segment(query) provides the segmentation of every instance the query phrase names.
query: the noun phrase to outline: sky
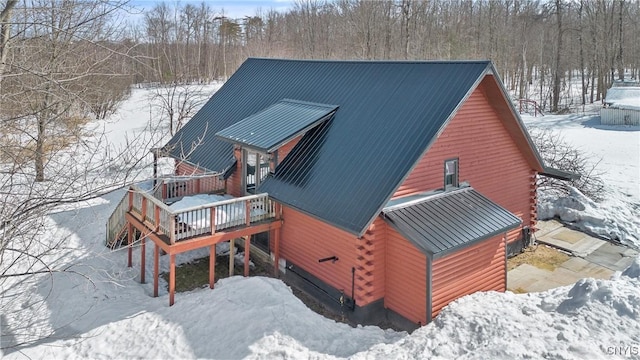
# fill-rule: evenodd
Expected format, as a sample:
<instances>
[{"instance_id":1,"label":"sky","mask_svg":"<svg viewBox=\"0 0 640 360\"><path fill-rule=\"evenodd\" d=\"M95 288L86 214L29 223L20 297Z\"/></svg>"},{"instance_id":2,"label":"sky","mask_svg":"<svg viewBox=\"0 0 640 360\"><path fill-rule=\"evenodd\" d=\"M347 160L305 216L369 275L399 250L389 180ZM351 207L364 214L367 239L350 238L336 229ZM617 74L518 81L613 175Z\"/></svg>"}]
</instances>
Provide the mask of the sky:
<instances>
[{"instance_id":1,"label":"sky","mask_svg":"<svg viewBox=\"0 0 640 360\"><path fill-rule=\"evenodd\" d=\"M292 6L294 0L187 0L175 1L167 0L166 3L170 5L180 4L180 5L192 3L190 4L198 5L204 2L216 11L224 11L225 16L232 18L243 18L246 16L251 16L256 14L256 10L260 8L264 12L273 9L279 11L284 11ZM163 2L156 0L133 0L131 4L144 9L151 8L156 4Z\"/></svg>"}]
</instances>

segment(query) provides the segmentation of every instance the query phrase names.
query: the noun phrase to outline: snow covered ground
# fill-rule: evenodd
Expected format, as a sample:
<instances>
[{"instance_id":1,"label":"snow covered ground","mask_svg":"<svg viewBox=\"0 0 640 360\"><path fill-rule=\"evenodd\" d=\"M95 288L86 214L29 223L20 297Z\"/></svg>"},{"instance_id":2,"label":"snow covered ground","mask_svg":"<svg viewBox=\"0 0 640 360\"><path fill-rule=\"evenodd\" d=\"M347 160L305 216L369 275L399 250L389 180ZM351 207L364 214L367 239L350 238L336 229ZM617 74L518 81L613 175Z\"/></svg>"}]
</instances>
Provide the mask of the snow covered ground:
<instances>
[{"instance_id":1,"label":"snow covered ground","mask_svg":"<svg viewBox=\"0 0 640 360\"><path fill-rule=\"evenodd\" d=\"M615 240L640 249L640 185L640 126L619 126L601 125L597 107L589 113L564 115L548 115L540 117L522 116L528 128L539 129L548 129L560 134L563 140L584 152L592 163L597 165L596 171L601 172L606 186L604 200L597 204L576 191L563 198L549 197L542 193L539 200L538 216L542 219L557 216L583 230L606 238Z\"/></svg>"},{"instance_id":2,"label":"snow covered ground","mask_svg":"<svg viewBox=\"0 0 640 360\"><path fill-rule=\"evenodd\" d=\"M262 277L234 277L217 281L214 291L207 288L176 294L176 304L169 308L166 284L161 280L160 297L152 298L152 284L139 284L139 248L134 249L134 268L126 268L126 250L111 251L104 246L104 222L124 193L120 190L87 202L62 208L48 217L48 230L41 243L65 238L64 247L48 255L51 264L66 271L16 280L2 289L3 312L0 316L1 343L4 357L11 359L137 358L290 359L306 358L401 359L456 359L461 358L484 359L545 358L563 359L640 358L640 259L625 272L616 274L611 280L584 279L571 286L530 294L479 293L459 299L445 308L434 322L409 334L372 327L351 327L325 318L306 308L281 281ZM615 205L625 208L638 203L640 129L600 127L591 117L568 115L525 119L530 126L547 127L562 132L566 139L594 154L606 168L610 195L600 210L607 213ZM146 126L149 116L144 90L136 90L132 97L106 126L112 126L111 134L117 139ZM176 257L179 264L208 254L195 251ZM147 279L151 279L152 251L147 250ZM161 268L166 271L168 260L162 257Z\"/></svg>"}]
</instances>

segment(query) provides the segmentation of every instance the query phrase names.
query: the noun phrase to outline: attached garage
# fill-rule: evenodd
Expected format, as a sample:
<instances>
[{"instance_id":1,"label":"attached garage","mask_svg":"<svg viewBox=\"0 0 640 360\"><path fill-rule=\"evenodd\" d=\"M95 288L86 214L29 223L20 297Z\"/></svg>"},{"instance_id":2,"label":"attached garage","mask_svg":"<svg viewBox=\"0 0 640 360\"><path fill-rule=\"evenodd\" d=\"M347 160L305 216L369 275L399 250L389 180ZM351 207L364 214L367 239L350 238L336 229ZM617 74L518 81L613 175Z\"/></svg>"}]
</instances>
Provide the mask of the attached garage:
<instances>
[{"instance_id":1,"label":"attached garage","mask_svg":"<svg viewBox=\"0 0 640 360\"><path fill-rule=\"evenodd\" d=\"M452 191L413 196L405 202L399 201L383 210L383 217L390 226L387 241L387 262L385 307L412 321L422 324L430 322L446 304L462 296L479 291L504 291L506 287L506 232L519 226L522 220L469 187Z\"/></svg>"}]
</instances>

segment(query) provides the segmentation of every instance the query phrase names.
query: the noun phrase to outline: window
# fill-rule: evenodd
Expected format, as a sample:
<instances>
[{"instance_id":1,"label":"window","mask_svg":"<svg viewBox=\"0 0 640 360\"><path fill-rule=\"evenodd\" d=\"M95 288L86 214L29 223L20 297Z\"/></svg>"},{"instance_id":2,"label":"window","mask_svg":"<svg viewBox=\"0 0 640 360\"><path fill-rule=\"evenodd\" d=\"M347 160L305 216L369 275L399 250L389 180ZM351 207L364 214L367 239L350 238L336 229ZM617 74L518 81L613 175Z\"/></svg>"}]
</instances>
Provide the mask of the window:
<instances>
[{"instance_id":1,"label":"window","mask_svg":"<svg viewBox=\"0 0 640 360\"><path fill-rule=\"evenodd\" d=\"M267 254L269 254L270 250L269 233L268 231L266 232L259 233L257 234L251 235L251 245L261 250Z\"/></svg>"},{"instance_id":2,"label":"window","mask_svg":"<svg viewBox=\"0 0 640 360\"><path fill-rule=\"evenodd\" d=\"M458 159L445 160L444 184L445 190L454 187L458 187Z\"/></svg>"}]
</instances>

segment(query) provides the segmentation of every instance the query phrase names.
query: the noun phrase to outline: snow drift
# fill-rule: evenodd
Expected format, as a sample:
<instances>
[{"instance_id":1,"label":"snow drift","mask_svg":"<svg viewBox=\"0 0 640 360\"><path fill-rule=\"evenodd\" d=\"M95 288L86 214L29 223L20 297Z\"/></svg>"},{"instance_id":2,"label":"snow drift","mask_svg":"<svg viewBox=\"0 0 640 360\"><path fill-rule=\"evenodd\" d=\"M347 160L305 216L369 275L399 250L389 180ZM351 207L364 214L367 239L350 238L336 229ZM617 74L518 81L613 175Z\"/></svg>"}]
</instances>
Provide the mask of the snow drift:
<instances>
[{"instance_id":1,"label":"snow drift","mask_svg":"<svg viewBox=\"0 0 640 360\"><path fill-rule=\"evenodd\" d=\"M618 273L610 280L582 279L574 285L539 293L522 294L489 292L473 294L457 300L444 309L434 322L417 330L396 343L377 345L366 351L353 355L352 359L502 359L527 358L582 359L640 357L640 258L636 260L623 274ZM253 346L251 358L293 358L299 356L318 358L325 358L303 346L293 338L277 333L266 336Z\"/></svg>"},{"instance_id":2,"label":"snow drift","mask_svg":"<svg viewBox=\"0 0 640 360\"><path fill-rule=\"evenodd\" d=\"M631 203L617 197L612 193L601 203L594 202L575 188L569 186L569 194L562 196L551 194L539 190L538 213L539 219L543 220L557 218L576 227L581 230L601 237L625 244L636 249L640 249L640 218L637 214L640 210L637 204Z\"/></svg>"}]
</instances>

